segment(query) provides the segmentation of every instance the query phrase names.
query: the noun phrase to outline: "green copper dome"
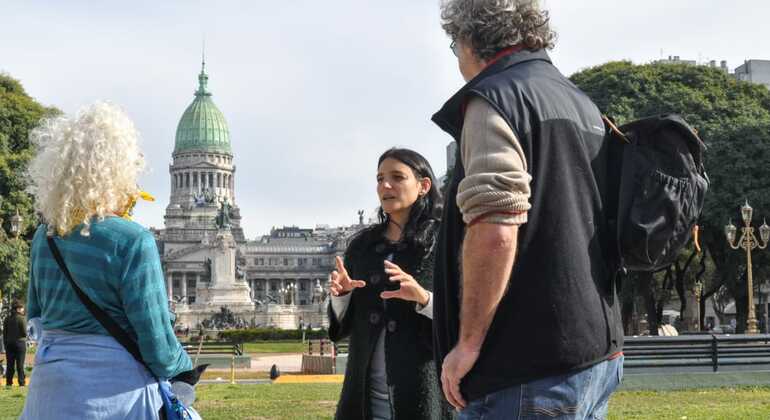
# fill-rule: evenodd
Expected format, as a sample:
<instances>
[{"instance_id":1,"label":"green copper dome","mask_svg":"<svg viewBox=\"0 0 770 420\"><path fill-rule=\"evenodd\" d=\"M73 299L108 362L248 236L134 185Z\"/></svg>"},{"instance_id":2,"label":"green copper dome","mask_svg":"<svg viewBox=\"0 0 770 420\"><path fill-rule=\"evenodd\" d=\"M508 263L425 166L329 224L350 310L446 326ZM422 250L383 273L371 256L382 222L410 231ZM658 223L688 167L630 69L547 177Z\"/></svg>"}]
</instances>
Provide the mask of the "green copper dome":
<instances>
[{"instance_id":1,"label":"green copper dome","mask_svg":"<svg viewBox=\"0 0 770 420\"><path fill-rule=\"evenodd\" d=\"M198 77L199 81L199 86L192 103L186 109L179 122L176 133L174 153L179 153L195 151L214 152L232 154L227 123L224 116L211 99L211 94L207 89L208 76L205 72L205 62Z\"/></svg>"}]
</instances>

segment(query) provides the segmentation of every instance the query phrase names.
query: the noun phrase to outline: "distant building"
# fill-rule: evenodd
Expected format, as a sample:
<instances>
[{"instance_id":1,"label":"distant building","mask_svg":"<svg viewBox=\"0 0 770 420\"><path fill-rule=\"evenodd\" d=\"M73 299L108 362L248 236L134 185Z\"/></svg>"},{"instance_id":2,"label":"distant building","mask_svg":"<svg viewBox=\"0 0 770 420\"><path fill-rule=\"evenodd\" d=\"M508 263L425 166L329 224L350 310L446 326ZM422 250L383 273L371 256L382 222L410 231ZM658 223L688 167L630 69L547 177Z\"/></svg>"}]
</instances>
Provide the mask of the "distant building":
<instances>
[{"instance_id":1,"label":"distant building","mask_svg":"<svg viewBox=\"0 0 770 420\"><path fill-rule=\"evenodd\" d=\"M770 60L765 60L749 59L744 62L744 64L738 67L731 73L726 60L720 61L718 66L716 60L711 60L707 63L702 63L701 65L721 70L726 74L732 75L735 79L764 85L770 89ZM695 66L699 64L696 60L682 60L680 56L668 56L668 58L653 61L654 64L677 64L690 65Z\"/></svg>"},{"instance_id":2,"label":"distant building","mask_svg":"<svg viewBox=\"0 0 770 420\"><path fill-rule=\"evenodd\" d=\"M725 60L720 61L720 63L718 67L717 67L717 63L716 60L712 60L708 62L708 67L721 69L725 74L730 74L730 70L727 65L727 61Z\"/></svg>"},{"instance_id":3,"label":"distant building","mask_svg":"<svg viewBox=\"0 0 770 420\"><path fill-rule=\"evenodd\" d=\"M734 75L736 79L765 85L766 87L770 88L770 60L746 60L744 64L735 69Z\"/></svg>"},{"instance_id":4,"label":"distant building","mask_svg":"<svg viewBox=\"0 0 770 420\"><path fill-rule=\"evenodd\" d=\"M697 61L693 60L683 60L678 56L669 56L668 59L662 59L654 61L653 63L658 64L676 64L691 65L693 66L697 65Z\"/></svg>"},{"instance_id":5,"label":"distant building","mask_svg":"<svg viewBox=\"0 0 770 420\"><path fill-rule=\"evenodd\" d=\"M447 171L451 171L454 167L456 163L457 151L458 147L456 142L452 141L447 145L446 150L447 167Z\"/></svg>"}]
</instances>

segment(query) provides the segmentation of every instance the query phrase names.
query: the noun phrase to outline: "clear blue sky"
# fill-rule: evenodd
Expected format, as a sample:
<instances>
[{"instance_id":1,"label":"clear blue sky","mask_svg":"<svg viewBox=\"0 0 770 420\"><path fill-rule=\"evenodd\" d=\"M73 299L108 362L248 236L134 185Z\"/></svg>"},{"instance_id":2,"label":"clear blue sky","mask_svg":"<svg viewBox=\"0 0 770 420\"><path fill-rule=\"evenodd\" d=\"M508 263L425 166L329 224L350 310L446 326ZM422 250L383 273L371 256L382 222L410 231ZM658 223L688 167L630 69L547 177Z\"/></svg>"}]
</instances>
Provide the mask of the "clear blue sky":
<instances>
[{"instance_id":1,"label":"clear blue sky","mask_svg":"<svg viewBox=\"0 0 770 420\"><path fill-rule=\"evenodd\" d=\"M158 197L157 203L139 203L136 220L148 226L163 227L162 217L169 195L168 173L176 126L196 87L202 38L205 33L210 90L229 123L236 167L236 197L248 238L264 234L274 225L353 224L358 208L371 213L376 206L375 183L376 159L382 151L394 145L412 147L427 156L438 174L445 171L445 146L451 140L428 121L431 115L463 83L439 23L438 0L230 1L140 1L122 2L5 0L0 17L0 70L20 79L32 97L70 113L95 100L110 100L125 107L140 129L150 171L140 179L143 187ZM566 74L612 60L629 59L642 64L668 54L696 60L727 60L731 70L748 58L770 58L768 19L770 3L762 0L732 2L703 0L597 1L543 0L560 38L552 55L557 66Z\"/></svg>"}]
</instances>

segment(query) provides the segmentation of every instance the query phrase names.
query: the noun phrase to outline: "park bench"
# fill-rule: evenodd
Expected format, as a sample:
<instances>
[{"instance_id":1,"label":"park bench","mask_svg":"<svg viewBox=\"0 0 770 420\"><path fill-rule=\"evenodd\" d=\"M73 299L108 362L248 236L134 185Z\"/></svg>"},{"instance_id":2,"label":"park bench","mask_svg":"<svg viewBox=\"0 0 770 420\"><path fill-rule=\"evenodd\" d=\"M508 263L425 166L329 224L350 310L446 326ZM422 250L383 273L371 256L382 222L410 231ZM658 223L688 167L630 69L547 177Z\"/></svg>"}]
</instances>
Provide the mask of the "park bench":
<instances>
[{"instance_id":1,"label":"park bench","mask_svg":"<svg viewBox=\"0 0 770 420\"><path fill-rule=\"evenodd\" d=\"M340 353L344 353L346 358L348 346L347 341L335 343L328 339L321 339L319 340L308 340L308 347L306 353L303 354L301 372L307 374L332 374L337 373L337 358Z\"/></svg>"},{"instance_id":2,"label":"park bench","mask_svg":"<svg viewBox=\"0 0 770 420\"><path fill-rule=\"evenodd\" d=\"M770 371L770 334L760 334L758 335L688 335L673 337L626 337L624 348L624 370L625 374L715 372Z\"/></svg>"},{"instance_id":3,"label":"park bench","mask_svg":"<svg viewBox=\"0 0 770 420\"><path fill-rule=\"evenodd\" d=\"M231 383L235 383L235 369L239 356L244 356L242 343L214 341L203 341L181 343L183 347L193 360L193 366L208 363L211 368L226 368L228 363L231 374Z\"/></svg>"}]
</instances>

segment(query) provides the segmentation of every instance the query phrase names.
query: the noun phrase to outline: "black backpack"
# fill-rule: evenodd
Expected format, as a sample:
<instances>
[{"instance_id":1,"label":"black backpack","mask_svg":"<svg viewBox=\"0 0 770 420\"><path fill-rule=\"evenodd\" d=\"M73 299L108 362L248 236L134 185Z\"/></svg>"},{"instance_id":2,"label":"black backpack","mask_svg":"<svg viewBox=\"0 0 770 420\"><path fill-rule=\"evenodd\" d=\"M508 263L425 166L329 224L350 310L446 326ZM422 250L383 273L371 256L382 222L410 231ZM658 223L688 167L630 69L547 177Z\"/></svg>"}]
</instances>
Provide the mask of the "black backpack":
<instances>
[{"instance_id":1,"label":"black backpack","mask_svg":"<svg viewBox=\"0 0 770 420\"><path fill-rule=\"evenodd\" d=\"M606 135L609 157L606 205L610 235L617 240L610 244L609 254L621 272L634 271L656 271L673 263L681 250L689 240L700 216L709 182L704 169L703 158L706 147L693 128L680 116L673 113L640 119L618 127L605 117Z\"/></svg>"}]
</instances>

